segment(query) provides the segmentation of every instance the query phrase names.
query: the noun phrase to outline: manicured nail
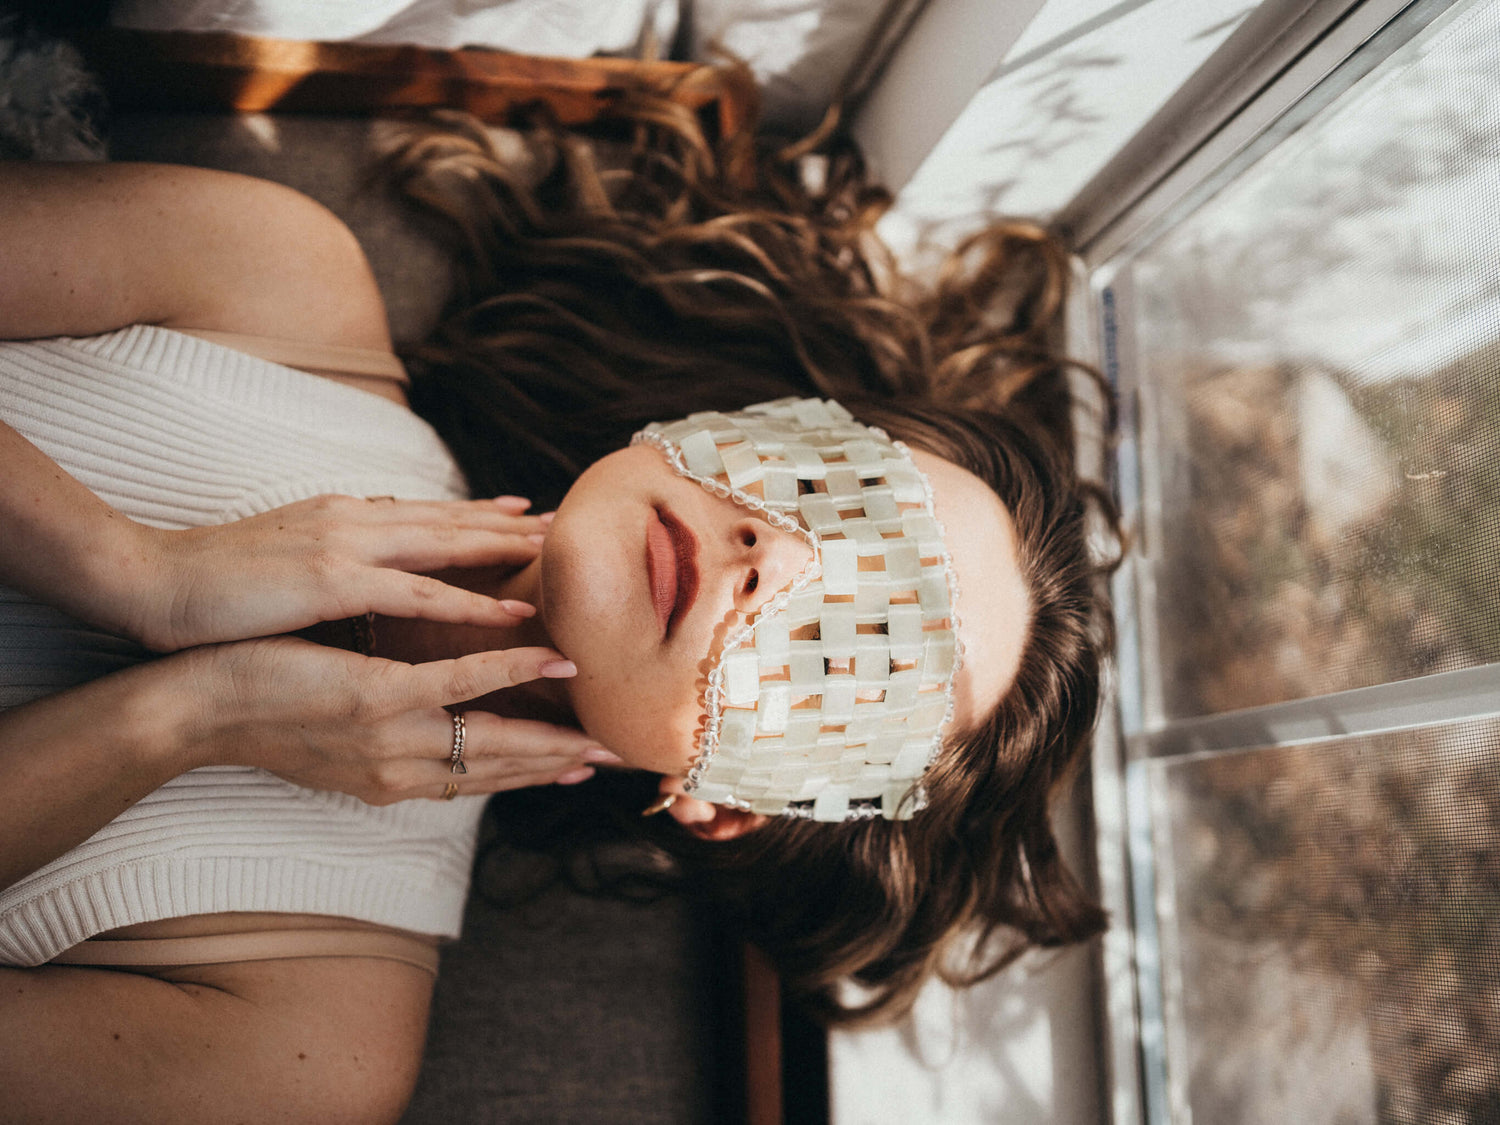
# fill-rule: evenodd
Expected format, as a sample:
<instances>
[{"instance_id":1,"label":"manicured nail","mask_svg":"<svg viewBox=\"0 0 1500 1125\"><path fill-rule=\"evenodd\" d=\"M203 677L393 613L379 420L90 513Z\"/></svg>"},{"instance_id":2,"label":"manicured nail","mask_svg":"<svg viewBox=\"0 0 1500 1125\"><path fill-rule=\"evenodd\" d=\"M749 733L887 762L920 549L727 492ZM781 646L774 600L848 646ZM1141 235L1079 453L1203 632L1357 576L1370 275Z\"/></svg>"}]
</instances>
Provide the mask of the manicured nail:
<instances>
[{"instance_id":1,"label":"manicured nail","mask_svg":"<svg viewBox=\"0 0 1500 1125\"><path fill-rule=\"evenodd\" d=\"M593 747L583 752L581 756L583 761L596 764L624 765L623 759L612 752L602 747Z\"/></svg>"},{"instance_id":2,"label":"manicured nail","mask_svg":"<svg viewBox=\"0 0 1500 1125\"><path fill-rule=\"evenodd\" d=\"M593 776L595 771L592 767L584 766L572 769L558 776L555 782L560 785L570 785L582 782Z\"/></svg>"},{"instance_id":3,"label":"manicured nail","mask_svg":"<svg viewBox=\"0 0 1500 1125\"><path fill-rule=\"evenodd\" d=\"M540 675L547 678L565 678L575 676L577 672L576 664L570 660L564 659L551 659L540 665L538 670Z\"/></svg>"},{"instance_id":4,"label":"manicured nail","mask_svg":"<svg viewBox=\"0 0 1500 1125\"><path fill-rule=\"evenodd\" d=\"M532 501L523 497L511 495L496 496L492 502L508 510L520 512L530 507Z\"/></svg>"},{"instance_id":5,"label":"manicured nail","mask_svg":"<svg viewBox=\"0 0 1500 1125\"><path fill-rule=\"evenodd\" d=\"M533 605L521 601L510 599L502 599L499 603L502 608L511 615L523 617L530 617L536 615L536 610Z\"/></svg>"},{"instance_id":6,"label":"manicured nail","mask_svg":"<svg viewBox=\"0 0 1500 1125\"><path fill-rule=\"evenodd\" d=\"M537 518L545 525L551 524L556 514L555 510L540 514Z\"/></svg>"},{"instance_id":7,"label":"manicured nail","mask_svg":"<svg viewBox=\"0 0 1500 1125\"><path fill-rule=\"evenodd\" d=\"M527 536L529 541L539 546L543 545L545 541L545 535L540 533L535 533Z\"/></svg>"}]
</instances>

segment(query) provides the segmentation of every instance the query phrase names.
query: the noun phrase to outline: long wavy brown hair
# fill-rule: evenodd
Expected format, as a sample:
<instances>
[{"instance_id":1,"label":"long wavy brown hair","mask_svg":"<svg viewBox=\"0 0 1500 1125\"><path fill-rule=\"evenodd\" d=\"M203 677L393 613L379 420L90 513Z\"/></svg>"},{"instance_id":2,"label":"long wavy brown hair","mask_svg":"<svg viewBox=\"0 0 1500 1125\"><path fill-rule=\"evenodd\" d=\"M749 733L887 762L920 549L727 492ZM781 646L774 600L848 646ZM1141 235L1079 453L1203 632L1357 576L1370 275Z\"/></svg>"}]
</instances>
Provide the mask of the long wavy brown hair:
<instances>
[{"instance_id":1,"label":"long wavy brown hair","mask_svg":"<svg viewBox=\"0 0 1500 1125\"><path fill-rule=\"evenodd\" d=\"M1104 915L1061 860L1048 806L1080 766L1099 707L1099 665L1111 637L1100 572L1085 542L1089 510L1103 498L1074 474L1067 366L1054 347L1069 274L1066 251L1037 224L999 221L963 243L929 287L903 277L872 231L890 196L868 182L854 147L837 134L782 148L745 134L716 139L664 90L626 92L605 120L612 137L590 140L538 119L525 130L532 158L523 168L502 159L478 123L455 114L409 136L388 160L395 185L455 238L465 270L459 294L434 335L404 355L413 374L412 404L450 444L476 495L519 492L554 507L580 472L649 422L796 394L834 396L864 421L958 463L991 484L1014 518L1033 615L1017 681L981 729L954 734L924 778L931 805L911 820L821 824L782 818L732 841L699 841L662 816L644 823L636 813L655 793L654 777L601 776L571 792L549 788L501 795L496 823L508 843L552 850L567 871L598 870L599 841L620 830L647 837L658 855L671 856L675 878L715 903L729 925L768 952L791 992L829 1023L900 1016L930 976L965 985L992 975L1029 947L1077 942L1102 930ZM659 883L659 866L611 879L617 890ZM857 999L839 995L840 980L865 986ZM613 170L598 154L613 147Z\"/></svg>"}]
</instances>

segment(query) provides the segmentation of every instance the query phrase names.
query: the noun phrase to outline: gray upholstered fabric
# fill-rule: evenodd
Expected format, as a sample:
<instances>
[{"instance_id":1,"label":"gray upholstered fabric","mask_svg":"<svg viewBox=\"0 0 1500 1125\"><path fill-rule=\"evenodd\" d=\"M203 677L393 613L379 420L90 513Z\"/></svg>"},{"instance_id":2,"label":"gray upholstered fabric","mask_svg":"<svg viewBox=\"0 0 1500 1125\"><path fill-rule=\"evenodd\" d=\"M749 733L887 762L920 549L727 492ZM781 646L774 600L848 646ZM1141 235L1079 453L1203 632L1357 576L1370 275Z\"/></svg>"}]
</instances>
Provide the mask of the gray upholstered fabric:
<instances>
[{"instance_id":1,"label":"gray upholstered fabric","mask_svg":"<svg viewBox=\"0 0 1500 1125\"><path fill-rule=\"evenodd\" d=\"M444 950L423 1072L403 1125L485 1125L495 1122L643 1125L732 1121L737 1059L731 1055L736 1020L734 954L725 952L679 899L642 905L582 895L557 887L531 903L502 912L471 896L462 941Z\"/></svg>"}]
</instances>

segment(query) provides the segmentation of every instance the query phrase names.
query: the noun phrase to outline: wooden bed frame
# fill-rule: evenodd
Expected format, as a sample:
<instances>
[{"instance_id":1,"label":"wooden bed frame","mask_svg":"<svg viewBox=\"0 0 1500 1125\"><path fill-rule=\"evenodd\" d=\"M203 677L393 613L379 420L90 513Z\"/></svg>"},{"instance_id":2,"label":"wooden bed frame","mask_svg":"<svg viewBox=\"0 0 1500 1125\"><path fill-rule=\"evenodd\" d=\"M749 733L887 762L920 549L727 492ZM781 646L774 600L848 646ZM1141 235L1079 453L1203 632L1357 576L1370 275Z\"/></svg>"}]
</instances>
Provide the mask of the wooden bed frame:
<instances>
[{"instance_id":1,"label":"wooden bed frame","mask_svg":"<svg viewBox=\"0 0 1500 1125\"><path fill-rule=\"evenodd\" d=\"M439 50L413 46L282 40L220 33L152 32L100 27L74 37L95 71L103 78L110 101L117 109L353 114L409 109L455 108L468 111L490 124L504 124L519 109L544 104L561 124L579 126L598 120L621 94L633 88L666 91L674 99L699 112L720 137L731 135L747 124L758 96L745 73L677 62L646 62L615 58L566 59L537 57L484 49Z\"/></svg>"}]
</instances>

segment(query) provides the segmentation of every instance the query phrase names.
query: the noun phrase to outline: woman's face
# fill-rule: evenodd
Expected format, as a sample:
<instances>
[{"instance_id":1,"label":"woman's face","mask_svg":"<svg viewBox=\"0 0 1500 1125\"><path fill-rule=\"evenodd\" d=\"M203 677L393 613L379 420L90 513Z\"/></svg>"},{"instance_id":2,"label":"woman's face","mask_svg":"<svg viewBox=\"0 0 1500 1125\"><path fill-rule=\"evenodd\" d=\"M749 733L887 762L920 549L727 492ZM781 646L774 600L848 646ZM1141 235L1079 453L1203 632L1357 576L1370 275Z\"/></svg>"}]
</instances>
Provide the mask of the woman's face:
<instances>
[{"instance_id":1,"label":"woman's face","mask_svg":"<svg viewBox=\"0 0 1500 1125\"><path fill-rule=\"evenodd\" d=\"M576 663L579 672L565 683L580 726L634 767L681 777L697 753L707 676L728 630L748 619L802 570L812 555L806 541L673 471L659 450L639 444L605 457L582 475L561 503L542 550L540 611L553 645ZM966 656L955 686L955 730L971 725L990 712L1013 678L1028 623L1027 594L1018 569L1011 519L993 492L976 477L935 455L913 451L918 466L928 475L958 580L957 606Z\"/></svg>"}]
</instances>

